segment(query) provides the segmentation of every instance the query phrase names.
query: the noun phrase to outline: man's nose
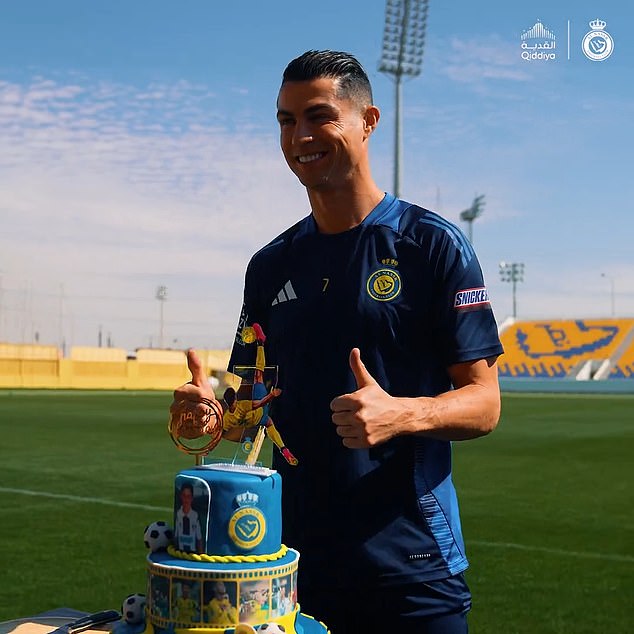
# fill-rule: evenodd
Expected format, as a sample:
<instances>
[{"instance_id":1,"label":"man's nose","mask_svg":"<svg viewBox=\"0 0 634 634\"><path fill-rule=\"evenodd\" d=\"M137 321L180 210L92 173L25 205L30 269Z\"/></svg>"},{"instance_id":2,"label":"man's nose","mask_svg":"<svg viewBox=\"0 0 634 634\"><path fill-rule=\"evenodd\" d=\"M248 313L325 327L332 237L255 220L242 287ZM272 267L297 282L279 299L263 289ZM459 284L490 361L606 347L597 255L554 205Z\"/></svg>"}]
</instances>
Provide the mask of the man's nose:
<instances>
[{"instance_id":1,"label":"man's nose","mask_svg":"<svg viewBox=\"0 0 634 634\"><path fill-rule=\"evenodd\" d=\"M295 129L294 141L300 143L305 143L313 141L312 131L310 125L306 122L299 121Z\"/></svg>"}]
</instances>

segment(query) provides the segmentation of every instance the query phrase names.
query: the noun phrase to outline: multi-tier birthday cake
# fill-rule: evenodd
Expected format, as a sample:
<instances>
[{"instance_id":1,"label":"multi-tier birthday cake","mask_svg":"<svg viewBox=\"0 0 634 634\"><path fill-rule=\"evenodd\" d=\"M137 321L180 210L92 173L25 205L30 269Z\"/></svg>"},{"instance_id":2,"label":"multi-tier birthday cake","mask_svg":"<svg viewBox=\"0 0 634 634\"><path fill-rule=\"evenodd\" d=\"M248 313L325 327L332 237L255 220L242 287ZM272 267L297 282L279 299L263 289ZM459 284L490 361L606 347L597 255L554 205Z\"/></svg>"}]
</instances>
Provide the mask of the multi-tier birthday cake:
<instances>
[{"instance_id":1,"label":"multi-tier birthday cake","mask_svg":"<svg viewBox=\"0 0 634 634\"><path fill-rule=\"evenodd\" d=\"M115 634L252 634L258 632L296 634L326 634L328 630L324 624L300 612L297 594L299 553L281 543L282 526L281 505L282 481L277 471L256 465L257 454L263 438L273 425L267 410L247 419L258 423L256 438L242 443L250 453L245 462L203 464L202 459L219 441L223 431L243 424L234 415L229 423L227 413L236 409L221 408L215 400L202 399L193 406L183 401L183 410L171 418L169 430L173 440L181 449L197 456L197 466L179 472L175 478L173 528L163 521L153 523L145 529L144 542L151 551L147 558L147 593L129 596L123 603L123 619L115 629ZM267 404L268 400L256 391L264 385L263 335L257 326L258 338L252 337L258 347L256 366L251 369L254 378L243 380L242 388L248 388L253 411ZM283 445L277 432L273 431L272 437L287 460L294 465L297 461ZM267 386L271 398L280 393L274 386Z\"/></svg>"},{"instance_id":2,"label":"multi-tier birthday cake","mask_svg":"<svg viewBox=\"0 0 634 634\"><path fill-rule=\"evenodd\" d=\"M263 631L275 631L270 624L278 624L280 632L324 633L328 630L321 623L300 613L297 598L297 581L299 553L281 544L281 478L277 472L266 468L224 465L205 465L179 472L175 480L175 503L173 544L166 551L153 553L148 556L147 622L156 630L207 630L208 634L257 631L268 625Z\"/></svg>"},{"instance_id":3,"label":"multi-tier birthday cake","mask_svg":"<svg viewBox=\"0 0 634 634\"><path fill-rule=\"evenodd\" d=\"M299 553L281 543L281 477L276 471L262 467L224 464L209 464L181 471L175 477L175 505L173 530L163 522L157 522L147 527L144 535L146 544L152 550L147 558L148 574L147 595L133 595L124 601L123 612L124 620L116 629L117 634L159 634L171 632L178 634L250 634L256 632L285 632L289 634L327 634L327 627L315 619L300 612L297 594Z\"/></svg>"}]
</instances>

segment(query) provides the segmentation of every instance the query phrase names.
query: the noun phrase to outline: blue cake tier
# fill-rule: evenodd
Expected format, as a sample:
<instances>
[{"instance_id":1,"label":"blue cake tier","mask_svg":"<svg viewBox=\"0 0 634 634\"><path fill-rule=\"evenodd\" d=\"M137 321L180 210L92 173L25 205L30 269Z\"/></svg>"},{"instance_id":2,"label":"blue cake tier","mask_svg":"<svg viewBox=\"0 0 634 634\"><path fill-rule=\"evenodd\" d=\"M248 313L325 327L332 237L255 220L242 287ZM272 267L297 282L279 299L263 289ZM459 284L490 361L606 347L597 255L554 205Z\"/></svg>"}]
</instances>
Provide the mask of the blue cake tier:
<instances>
[{"instance_id":1,"label":"blue cake tier","mask_svg":"<svg viewBox=\"0 0 634 634\"><path fill-rule=\"evenodd\" d=\"M174 521L175 545L179 551L223 556L238 555L267 555L277 553L281 546L281 478L276 471L260 467L249 467L242 465L217 465L211 464L180 471L175 478L175 498Z\"/></svg>"}]
</instances>

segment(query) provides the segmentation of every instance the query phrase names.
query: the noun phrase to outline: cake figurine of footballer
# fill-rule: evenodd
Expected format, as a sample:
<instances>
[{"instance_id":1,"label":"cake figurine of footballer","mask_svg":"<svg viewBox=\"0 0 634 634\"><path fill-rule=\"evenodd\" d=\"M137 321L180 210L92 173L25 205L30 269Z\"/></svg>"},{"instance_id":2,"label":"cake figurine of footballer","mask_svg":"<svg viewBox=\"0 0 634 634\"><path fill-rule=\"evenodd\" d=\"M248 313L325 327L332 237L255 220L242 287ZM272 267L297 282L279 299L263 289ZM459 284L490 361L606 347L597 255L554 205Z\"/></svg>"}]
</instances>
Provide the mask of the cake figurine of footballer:
<instances>
[{"instance_id":1,"label":"cake figurine of footballer","mask_svg":"<svg viewBox=\"0 0 634 634\"><path fill-rule=\"evenodd\" d=\"M202 462L202 457L214 449L222 438L238 442L248 455L245 462L250 465L256 464L265 437L269 437L289 464L297 465L298 461L283 441L269 412L271 401L283 392L277 385L277 367L266 367L264 345L266 337L260 325L255 323L242 330L242 340L247 344L256 343L255 366L235 366L232 372L242 380L237 391L231 386L224 391L221 412L216 401L203 399L171 417L169 424L169 433L176 445L183 450L197 456L198 463Z\"/></svg>"},{"instance_id":2,"label":"cake figurine of footballer","mask_svg":"<svg viewBox=\"0 0 634 634\"><path fill-rule=\"evenodd\" d=\"M277 367L266 368L264 345L266 337L260 325L255 323L251 326L245 327L242 332L242 340L247 344L256 344L255 367L244 366L234 367L232 371L243 379L237 393L234 388L228 386L223 395L223 437L240 442L249 450L246 464L255 464L261 450L264 437L269 437L289 464L297 465L298 461L285 445L269 413L271 401L281 394L281 389L277 387ZM255 439L251 444L250 439L255 428Z\"/></svg>"}]
</instances>

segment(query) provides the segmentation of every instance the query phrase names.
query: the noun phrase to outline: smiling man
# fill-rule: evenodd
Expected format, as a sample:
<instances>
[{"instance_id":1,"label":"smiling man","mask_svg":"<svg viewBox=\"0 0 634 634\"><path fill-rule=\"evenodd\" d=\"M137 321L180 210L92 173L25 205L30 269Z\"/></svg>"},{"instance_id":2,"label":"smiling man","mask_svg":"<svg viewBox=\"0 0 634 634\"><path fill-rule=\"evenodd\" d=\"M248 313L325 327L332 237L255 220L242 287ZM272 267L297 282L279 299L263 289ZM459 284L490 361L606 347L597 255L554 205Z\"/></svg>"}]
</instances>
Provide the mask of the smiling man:
<instances>
[{"instance_id":1,"label":"smiling man","mask_svg":"<svg viewBox=\"0 0 634 634\"><path fill-rule=\"evenodd\" d=\"M373 209L385 196L372 179L368 153L368 139L379 122L380 112L373 104L369 82L365 87L353 73L348 77L317 76L310 81L293 78L304 76L304 68L298 63L287 68L278 98L278 120L281 132L281 147L288 165L307 189L313 216L321 233L337 233L351 228L361 223L369 210ZM317 62L306 59L306 64L316 66Z\"/></svg>"},{"instance_id":2,"label":"smiling man","mask_svg":"<svg viewBox=\"0 0 634 634\"><path fill-rule=\"evenodd\" d=\"M291 468L275 454L274 465L284 476L283 509L284 541L302 552L299 580L302 608L327 623L335 634L402 631L432 634L466 633L471 598L463 574L468 566L451 472L451 441L473 439L493 431L499 419L500 405L496 360L502 349L477 257L460 229L438 215L382 191L371 176L368 146L380 118L366 73L353 55L330 51L309 51L291 62L285 69L277 103L281 148L288 165L306 188L311 212L253 256L246 273L243 307L229 368L246 363L249 352L240 335L244 326L257 321L267 334L267 358L279 368L280 395L272 405L279 429L300 462ZM189 399L210 398L208 388L197 377L197 360L190 354L193 382L176 390L174 408Z\"/></svg>"}]
</instances>

